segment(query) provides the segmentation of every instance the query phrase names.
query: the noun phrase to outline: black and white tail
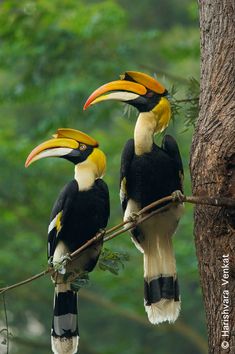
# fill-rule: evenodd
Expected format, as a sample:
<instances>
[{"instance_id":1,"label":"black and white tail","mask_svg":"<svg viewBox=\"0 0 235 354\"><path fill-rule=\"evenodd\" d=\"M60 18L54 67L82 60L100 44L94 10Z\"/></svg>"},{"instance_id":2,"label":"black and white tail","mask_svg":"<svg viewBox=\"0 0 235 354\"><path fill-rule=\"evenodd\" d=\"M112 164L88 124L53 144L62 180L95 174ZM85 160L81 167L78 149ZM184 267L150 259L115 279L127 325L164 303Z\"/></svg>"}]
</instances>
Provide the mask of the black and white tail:
<instances>
[{"instance_id":1,"label":"black and white tail","mask_svg":"<svg viewBox=\"0 0 235 354\"><path fill-rule=\"evenodd\" d=\"M176 271L175 257L174 256L171 237L165 235L157 234L156 231L154 237L149 237L149 239L144 246L144 290L145 308L150 322L154 324L158 324L165 321L172 323L177 319L180 311L180 301L178 283Z\"/></svg>"},{"instance_id":2,"label":"black and white tail","mask_svg":"<svg viewBox=\"0 0 235 354\"><path fill-rule=\"evenodd\" d=\"M175 259L172 241L172 237L176 228L178 221L178 215L176 215L182 211L173 209L146 220L141 226L140 229L143 237L140 244L143 252L144 260L144 304L150 323L157 324L167 321L173 323L178 317L180 310L180 299Z\"/></svg>"},{"instance_id":3,"label":"black and white tail","mask_svg":"<svg viewBox=\"0 0 235 354\"><path fill-rule=\"evenodd\" d=\"M79 338L77 318L78 311L77 310L77 293L71 290L69 282L66 284L57 284L55 288L54 303L54 307L51 338L52 348L53 353L58 354L75 354L77 351Z\"/></svg>"}]
</instances>

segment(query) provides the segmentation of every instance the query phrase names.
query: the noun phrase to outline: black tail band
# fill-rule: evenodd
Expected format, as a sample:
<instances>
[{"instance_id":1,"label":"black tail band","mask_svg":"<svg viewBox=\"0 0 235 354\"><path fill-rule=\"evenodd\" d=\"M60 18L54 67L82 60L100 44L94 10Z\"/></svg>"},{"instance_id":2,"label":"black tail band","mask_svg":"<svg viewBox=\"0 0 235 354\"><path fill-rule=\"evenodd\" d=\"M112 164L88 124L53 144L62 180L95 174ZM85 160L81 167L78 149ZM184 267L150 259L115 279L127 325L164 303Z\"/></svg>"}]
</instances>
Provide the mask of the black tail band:
<instances>
[{"instance_id":1,"label":"black tail band","mask_svg":"<svg viewBox=\"0 0 235 354\"><path fill-rule=\"evenodd\" d=\"M70 290L69 290L65 292L60 292L56 294L55 295L54 315L57 316L65 315L65 314L69 313L73 314L77 314L77 297L76 293Z\"/></svg>"},{"instance_id":2,"label":"black tail band","mask_svg":"<svg viewBox=\"0 0 235 354\"><path fill-rule=\"evenodd\" d=\"M70 290L67 291L55 293L54 306L54 311L52 325L52 337L69 338L76 336L80 333L78 333L77 312L78 314L77 307L77 293Z\"/></svg>"},{"instance_id":3,"label":"black tail band","mask_svg":"<svg viewBox=\"0 0 235 354\"><path fill-rule=\"evenodd\" d=\"M174 301L179 301L179 288L178 279L174 279L173 275L168 277L161 276L160 278L154 279L149 282L148 283L145 279L144 282L144 296L146 303L147 306L160 301L162 299L174 299Z\"/></svg>"}]
</instances>

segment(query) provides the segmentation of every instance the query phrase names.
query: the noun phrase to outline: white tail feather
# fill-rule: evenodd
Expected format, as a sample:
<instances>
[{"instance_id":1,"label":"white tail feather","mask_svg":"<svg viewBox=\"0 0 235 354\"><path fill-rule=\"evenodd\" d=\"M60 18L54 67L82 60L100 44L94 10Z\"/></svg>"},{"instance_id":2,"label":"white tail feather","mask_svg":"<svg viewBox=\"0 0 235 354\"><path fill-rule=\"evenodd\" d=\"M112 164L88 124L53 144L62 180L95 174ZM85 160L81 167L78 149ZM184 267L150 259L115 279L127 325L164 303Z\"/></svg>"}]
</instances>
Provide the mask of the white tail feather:
<instances>
[{"instance_id":1,"label":"white tail feather","mask_svg":"<svg viewBox=\"0 0 235 354\"><path fill-rule=\"evenodd\" d=\"M77 353L79 340L79 336L74 336L66 338L67 337L59 336L55 336L51 335L51 344L52 350L54 354L73 354ZM68 313L67 315L61 316L60 316L57 324L56 319L56 317L54 317L54 327L60 327L61 325L60 321L64 321L64 325L63 328L69 325L70 330L71 329L75 327L77 322L76 315ZM55 296L59 293L65 293L71 289L70 283L60 283L62 284L57 284L55 287ZM57 333L60 329L61 328L57 328L56 331ZM55 305L55 297L54 299L54 307Z\"/></svg>"},{"instance_id":2,"label":"white tail feather","mask_svg":"<svg viewBox=\"0 0 235 354\"><path fill-rule=\"evenodd\" d=\"M178 318L180 310L180 301L175 302L177 301L172 300L162 299L158 303L150 304L152 305L148 306L147 307L145 303L145 309L147 313L149 321L153 324L159 324L163 322L168 321L169 323L173 323Z\"/></svg>"},{"instance_id":3,"label":"white tail feather","mask_svg":"<svg viewBox=\"0 0 235 354\"><path fill-rule=\"evenodd\" d=\"M143 223L141 227L141 231L144 236L141 246L144 251L144 277L148 284L151 280L163 277L172 277L175 281L177 277L176 272L176 265L172 241L172 237L177 226L178 220L175 209L171 208L168 212L157 215ZM157 302L150 304L145 303L145 307L150 323L157 324L166 321L173 323L177 318L180 311L180 301L175 301L175 299L164 299L164 298Z\"/></svg>"},{"instance_id":4,"label":"white tail feather","mask_svg":"<svg viewBox=\"0 0 235 354\"><path fill-rule=\"evenodd\" d=\"M54 336L52 331L51 340L51 344L52 350L54 354L73 354L77 353L79 340L79 336L64 337L60 335ZM76 326L77 322L77 315L69 313L61 316L54 316L53 320L53 324L54 330L56 326L56 331L60 332L61 327L62 327L62 330L67 327L74 330ZM69 281L67 283L63 283L63 279L64 275L57 273L56 278L52 279L56 283L55 287L54 306L55 308L56 296L60 293L66 293L71 290L71 285ZM61 241L59 241L54 254L53 259L53 263L61 261L61 257L65 256L68 252L68 249L65 244ZM61 326L61 322L64 324Z\"/></svg>"},{"instance_id":5,"label":"white tail feather","mask_svg":"<svg viewBox=\"0 0 235 354\"><path fill-rule=\"evenodd\" d=\"M161 276L172 276L175 281L176 277L176 265L172 241L172 237L177 227L179 220L183 213L184 208L183 204L173 206L165 212L160 213L141 224L138 227L142 235L140 243L136 240L132 239L137 248L144 254L144 279L148 282ZM173 323L177 318L180 311L180 300L175 302L175 299L164 299L164 298L159 301L148 305L145 302L145 307L150 323L157 324L166 321ZM140 206L134 200L130 199L127 205L124 216L124 220L127 220L131 214L140 211Z\"/></svg>"},{"instance_id":6,"label":"white tail feather","mask_svg":"<svg viewBox=\"0 0 235 354\"><path fill-rule=\"evenodd\" d=\"M149 227L147 236L144 241L141 245L144 251L144 277L149 281L153 279L153 278L157 278L161 275L168 276L174 276L176 273L176 265L171 236L164 234L160 234L162 233L157 234L157 231L153 230Z\"/></svg>"},{"instance_id":7,"label":"white tail feather","mask_svg":"<svg viewBox=\"0 0 235 354\"><path fill-rule=\"evenodd\" d=\"M51 344L53 353L56 354L73 354L77 353L77 352L79 337L63 338L57 337L52 337L51 340Z\"/></svg>"}]
</instances>

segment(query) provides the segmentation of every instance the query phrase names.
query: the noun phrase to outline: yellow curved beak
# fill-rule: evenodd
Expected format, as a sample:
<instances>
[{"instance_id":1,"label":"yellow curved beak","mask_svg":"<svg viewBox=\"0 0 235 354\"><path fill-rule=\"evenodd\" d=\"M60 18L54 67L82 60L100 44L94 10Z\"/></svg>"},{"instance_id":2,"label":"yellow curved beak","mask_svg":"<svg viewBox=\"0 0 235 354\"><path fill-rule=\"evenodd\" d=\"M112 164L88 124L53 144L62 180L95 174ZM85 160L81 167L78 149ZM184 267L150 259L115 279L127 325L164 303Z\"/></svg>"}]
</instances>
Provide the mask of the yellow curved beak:
<instances>
[{"instance_id":1,"label":"yellow curved beak","mask_svg":"<svg viewBox=\"0 0 235 354\"><path fill-rule=\"evenodd\" d=\"M116 80L118 81L113 81L103 85L97 89L90 95L85 104L83 108L85 110L91 105L106 100L112 100L110 99L124 101L134 99L140 95L145 95L147 91L147 90L143 85L130 81L120 80ZM104 94L109 92L111 91L115 91L115 92L105 95Z\"/></svg>"},{"instance_id":2,"label":"yellow curved beak","mask_svg":"<svg viewBox=\"0 0 235 354\"><path fill-rule=\"evenodd\" d=\"M79 147L79 143L76 141L72 139L66 138L54 138L42 143L33 149L27 158L26 162L25 163L25 167L27 167L35 161L46 157L58 157L63 156L69 153L74 149L76 149Z\"/></svg>"}]
</instances>

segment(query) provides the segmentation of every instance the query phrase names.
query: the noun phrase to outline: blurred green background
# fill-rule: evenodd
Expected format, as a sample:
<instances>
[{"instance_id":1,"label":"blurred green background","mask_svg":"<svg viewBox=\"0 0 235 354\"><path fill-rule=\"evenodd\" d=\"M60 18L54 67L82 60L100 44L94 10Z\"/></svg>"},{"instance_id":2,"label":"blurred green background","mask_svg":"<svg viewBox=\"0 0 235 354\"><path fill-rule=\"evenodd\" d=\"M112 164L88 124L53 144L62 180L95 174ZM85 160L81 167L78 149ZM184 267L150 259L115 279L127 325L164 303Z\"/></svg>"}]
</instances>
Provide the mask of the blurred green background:
<instances>
[{"instance_id":1,"label":"blurred green background","mask_svg":"<svg viewBox=\"0 0 235 354\"><path fill-rule=\"evenodd\" d=\"M47 266L46 249L48 220L53 203L62 186L73 178L73 166L64 160L54 159L44 159L26 170L24 164L26 157L35 145L49 138L58 127L70 127L80 129L94 136L100 143L108 158L107 173L105 177L111 192L111 215L109 227L121 221L121 209L119 205L119 174L120 154L125 141L132 136L137 113L132 110L130 115L124 114L124 107L121 103L109 102L83 112L82 107L89 94L101 84L116 79L124 70L140 70L152 75L156 73L160 81L168 88L174 87L178 100L187 97L188 81L191 77L199 79L199 38L197 2L190 0L147 0L143 1L109 0L104 1L78 0L47 0L29 1L7 0L0 3L0 196L0 233L1 237L0 260L0 286L14 283L41 271ZM143 304L143 281L142 256L133 245L127 232L105 245L114 251L129 252L130 260L118 276L97 269L92 273L89 287L80 291L79 308L79 323L81 339L79 352L85 354L126 354L180 354L185 353L198 354L207 352L205 322L193 237L193 208L186 204L186 211L174 238L175 249L182 297L182 308L180 316L174 325L152 326L148 323ZM48 276L9 292L5 295L10 331L10 353L23 354L45 354L50 352L50 330L53 295L53 286ZM188 112L181 103L181 108L167 131L177 137L182 155L185 171L185 192L190 195L189 156L193 129L192 124L185 129L185 122ZM5 328L3 302L1 297L0 327ZM6 345L0 343L0 353L6 353ZM0 342L5 341L2 333Z\"/></svg>"}]
</instances>

